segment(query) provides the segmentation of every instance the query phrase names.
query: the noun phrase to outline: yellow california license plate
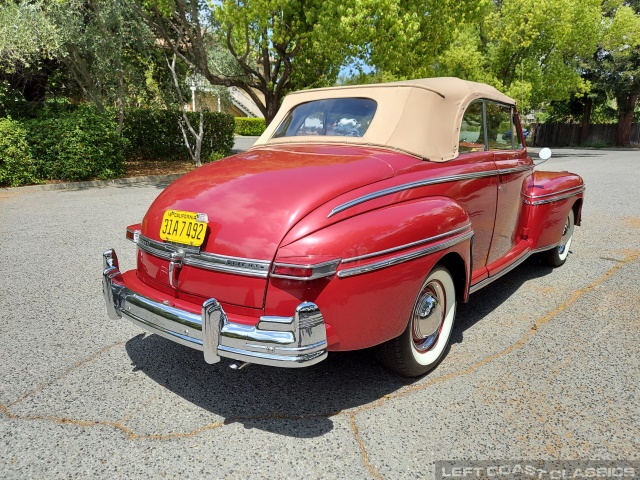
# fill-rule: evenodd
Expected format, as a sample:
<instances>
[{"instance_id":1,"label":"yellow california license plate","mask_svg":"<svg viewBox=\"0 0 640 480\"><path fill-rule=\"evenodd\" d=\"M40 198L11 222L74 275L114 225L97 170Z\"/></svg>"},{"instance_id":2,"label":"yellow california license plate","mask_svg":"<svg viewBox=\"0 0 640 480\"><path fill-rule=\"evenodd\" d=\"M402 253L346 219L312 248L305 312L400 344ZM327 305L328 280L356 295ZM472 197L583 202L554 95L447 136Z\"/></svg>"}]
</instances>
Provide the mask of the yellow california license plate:
<instances>
[{"instance_id":1,"label":"yellow california license plate","mask_svg":"<svg viewBox=\"0 0 640 480\"><path fill-rule=\"evenodd\" d=\"M206 234L208 219L206 214L186 211L174 210L165 211L160 229L160 237L164 240L177 243L194 246L201 246L204 240Z\"/></svg>"}]
</instances>

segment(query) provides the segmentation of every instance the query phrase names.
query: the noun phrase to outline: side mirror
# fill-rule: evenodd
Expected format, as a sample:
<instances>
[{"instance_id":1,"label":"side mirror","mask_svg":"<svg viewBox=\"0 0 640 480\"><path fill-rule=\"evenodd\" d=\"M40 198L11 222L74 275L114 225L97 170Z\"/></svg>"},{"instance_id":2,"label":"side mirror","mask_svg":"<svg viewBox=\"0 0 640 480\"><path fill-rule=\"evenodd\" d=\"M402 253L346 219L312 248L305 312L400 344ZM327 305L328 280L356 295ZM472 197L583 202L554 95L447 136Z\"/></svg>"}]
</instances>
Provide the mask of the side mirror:
<instances>
[{"instance_id":1,"label":"side mirror","mask_svg":"<svg viewBox=\"0 0 640 480\"><path fill-rule=\"evenodd\" d=\"M552 155L552 150L546 147L541 149L539 153L539 157L542 161L534 162L536 166L541 164L548 160Z\"/></svg>"}]
</instances>

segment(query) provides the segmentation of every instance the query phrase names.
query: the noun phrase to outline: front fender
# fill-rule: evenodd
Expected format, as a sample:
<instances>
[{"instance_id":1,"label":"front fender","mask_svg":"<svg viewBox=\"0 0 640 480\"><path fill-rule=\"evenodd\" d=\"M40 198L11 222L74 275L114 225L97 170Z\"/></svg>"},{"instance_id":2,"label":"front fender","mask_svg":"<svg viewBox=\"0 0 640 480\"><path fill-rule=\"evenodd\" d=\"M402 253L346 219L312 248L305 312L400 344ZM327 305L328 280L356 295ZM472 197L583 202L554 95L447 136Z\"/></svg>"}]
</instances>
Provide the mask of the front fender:
<instances>
[{"instance_id":1,"label":"front fender","mask_svg":"<svg viewBox=\"0 0 640 480\"><path fill-rule=\"evenodd\" d=\"M575 225L581 225L581 209L585 187L583 179L578 175L567 172L558 172L536 171L531 176L527 177L522 188L522 200L524 204L522 214L525 221L523 233L529 240L532 250L541 250L555 246L560 239L565 222L570 210L573 209L575 214Z\"/></svg>"},{"instance_id":2,"label":"front fender","mask_svg":"<svg viewBox=\"0 0 640 480\"><path fill-rule=\"evenodd\" d=\"M425 278L436 263L446 255L457 255L461 266L461 285L468 289L469 268L471 264L470 247L472 232L469 217L461 206L448 197L431 197L413 201L400 203L358 215L320 229L279 248L275 261L285 263L289 257L337 257L342 259L335 276L311 281L304 281L270 278L265 305L267 315L276 315L303 301L312 301L319 306L329 327L328 338L332 350L345 350L367 348L398 336L405 328L416 296Z\"/></svg>"}]
</instances>

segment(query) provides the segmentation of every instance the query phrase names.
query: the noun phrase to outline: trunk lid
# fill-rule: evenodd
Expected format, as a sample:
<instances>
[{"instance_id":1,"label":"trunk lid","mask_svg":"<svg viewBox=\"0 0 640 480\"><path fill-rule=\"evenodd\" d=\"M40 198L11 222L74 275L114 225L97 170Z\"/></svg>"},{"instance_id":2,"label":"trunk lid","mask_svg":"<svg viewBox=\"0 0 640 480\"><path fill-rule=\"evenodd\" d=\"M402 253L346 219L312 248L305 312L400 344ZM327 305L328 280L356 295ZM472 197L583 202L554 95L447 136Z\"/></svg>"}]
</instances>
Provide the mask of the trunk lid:
<instances>
[{"instance_id":1,"label":"trunk lid","mask_svg":"<svg viewBox=\"0 0 640 480\"><path fill-rule=\"evenodd\" d=\"M265 270L274 257L281 240L294 225L311 211L339 195L359 187L394 176L393 168L387 163L375 157L373 150L359 147L319 146L259 148L202 167L178 179L159 195L148 211L142 223L142 235L152 241L164 243L159 236L164 211L171 209L208 214L208 234L200 250L201 257L206 256L205 269L196 257L188 253L174 283L178 291L204 298L214 297L222 302L256 308L262 307L266 287ZM138 259L138 268L143 280L165 286L170 285L167 255L154 255L141 247Z\"/></svg>"}]
</instances>

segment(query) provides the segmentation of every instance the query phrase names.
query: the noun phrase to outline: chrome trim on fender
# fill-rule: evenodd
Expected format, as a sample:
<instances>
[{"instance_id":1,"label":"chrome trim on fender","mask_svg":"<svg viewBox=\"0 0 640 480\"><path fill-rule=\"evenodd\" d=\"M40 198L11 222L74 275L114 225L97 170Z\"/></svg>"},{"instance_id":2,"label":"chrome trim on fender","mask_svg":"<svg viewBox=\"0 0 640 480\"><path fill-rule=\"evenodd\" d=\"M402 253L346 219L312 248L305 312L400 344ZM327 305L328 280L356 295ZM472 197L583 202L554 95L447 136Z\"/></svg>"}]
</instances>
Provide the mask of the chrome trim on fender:
<instances>
[{"instance_id":1,"label":"chrome trim on fender","mask_svg":"<svg viewBox=\"0 0 640 480\"><path fill-rule=\"evenodd\" d=\"M386 268L434 253L441 250L448 248L473 237L473 229L469 231L453 238L415 251L366 265L342 270L337 273L339 278L345 278L366 273L377 270Z\"/></svg>"},{"instance_id":2,"label":"chrome trim on fender","mask_svg":"<svg viewBox=\"0 0 640 480\"><path fill-rule=\"evenodd\" d=\"M345 259L341 263L343 264L383 255L423 244L428 243L460 233L471 228L471 223L464 226L445 233L413 242L383 250Z\"/></svg>"},{"instance_id":3,"label":"chrome trim on fender","mask_svg":"<svg viewBox=\"0 0 640 480\"><path fill-rule=\"evenodd\" d=\"M137 246L142 250L150 254L166 260L172 260L172 255L179 251L183 254L182 265L188 265L203 269L263 278L267 278L271 261L237 257L194 251L187 247L183 248L172 244L165 243L150 239L140 234Z\"/></svg>"},{"instance_id":4,"label":"chrome trim on fender","mask_svg":"<svg viewBox=\"0 0 640 480\"><path fill-rule=\"evenodd\" d=\"M196 314L148 298L133 291L125 286L118 265L117 258L113 249L103 253L103 293L109 317L115 319L123 317L146 330L188 347L202 351L206 363L217 363L221 357L265 365L287 367L302 367L321 362L327 355L327 342L324 318L316 304L309 302L300 303L292 317L262 316L255 327L231 321L218 301L212 298L203 303L200 314Z\"/></svg>"},{"instance_id":5,"label":"chrome trim on fender","mask_svg":"<svg viewBox=\"0 0 640 480\"><path fill-rule=\"evenodd\" d=\"M551 203L569 198L576 195L583 193L586 189L584 186L579 189L571 192L564 195L554 196L541 200L528 200L530 199L543 197L544 196L536 197L522 197L523 203L530 205L535 206L543 204ZM555 195L557 194L549 194L543 196Z\"/></svg>"},{"instance_id":6,"label":"chrome trim on fender","mask_svg":"<svg viewBox=\"0 0 640 480\"><path fill-rule=\"evenodd\" d=\"M344 203L332 209L327 218L348 209L371 200L395 193L416 188L443 183L489 177L514 173L533 169L534 165L523 166L499 170L490 170L432 178L408 183L370 193Z\"/></svg>"}]
</instances>

